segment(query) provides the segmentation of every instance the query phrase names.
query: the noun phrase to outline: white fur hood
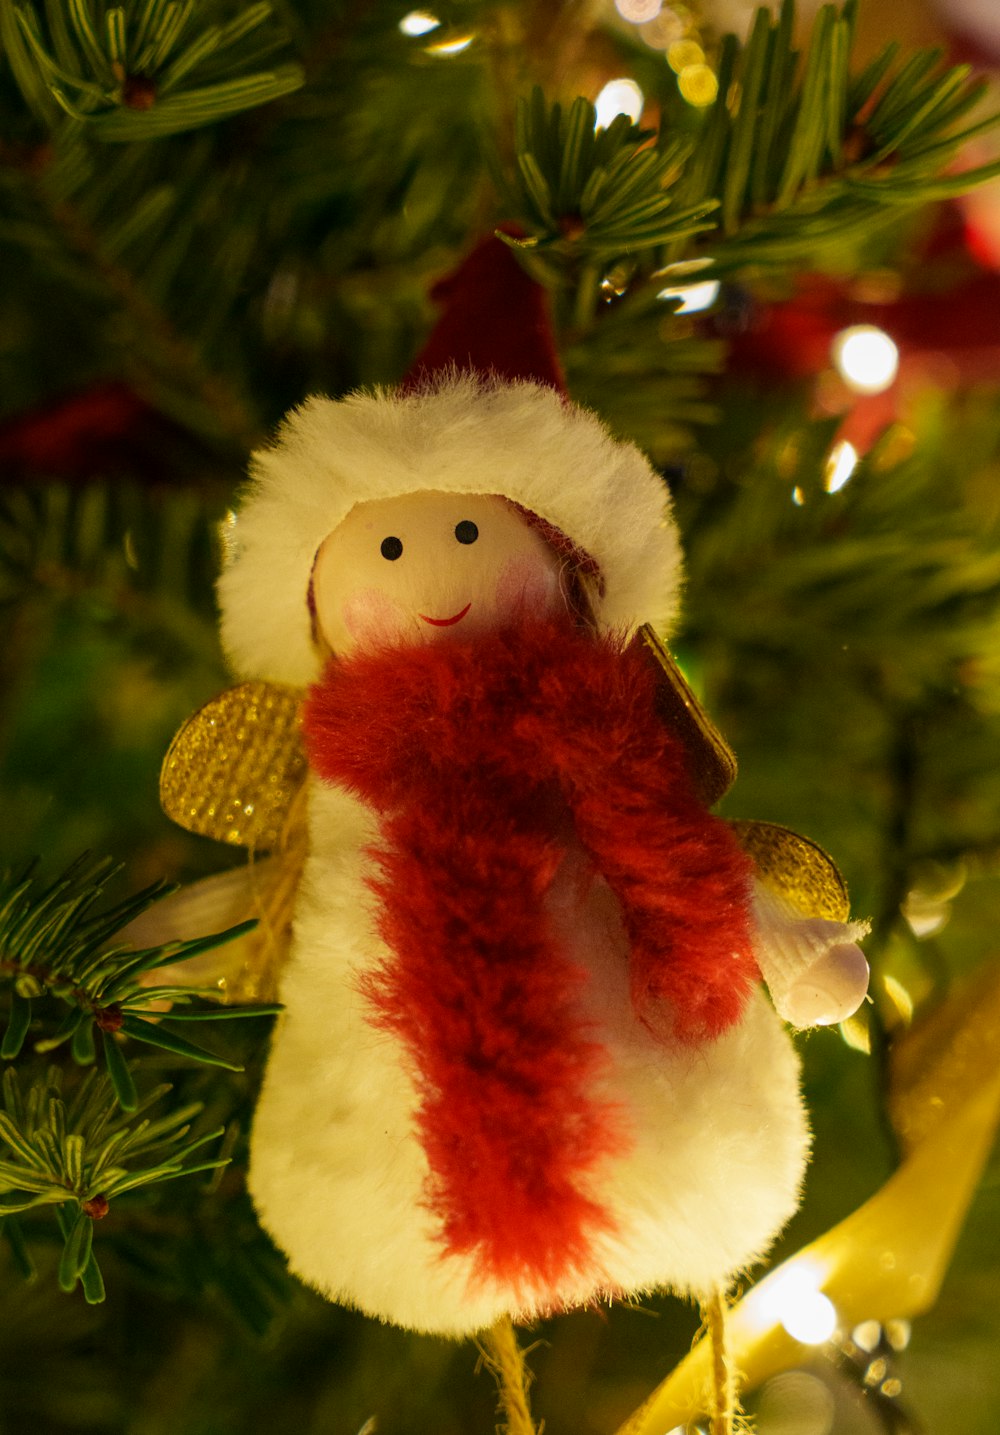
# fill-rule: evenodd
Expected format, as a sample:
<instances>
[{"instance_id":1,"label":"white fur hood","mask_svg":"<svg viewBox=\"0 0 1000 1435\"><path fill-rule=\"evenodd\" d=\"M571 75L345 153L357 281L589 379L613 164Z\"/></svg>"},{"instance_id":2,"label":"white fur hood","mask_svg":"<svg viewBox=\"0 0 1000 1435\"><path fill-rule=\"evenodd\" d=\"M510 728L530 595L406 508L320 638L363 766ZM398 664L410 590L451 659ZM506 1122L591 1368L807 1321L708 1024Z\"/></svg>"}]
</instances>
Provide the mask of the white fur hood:
<instances>
[{"instance_id":1,"label":"white fur hood","mask_svg":"<svg viewBox=\"0 0 1000 1435\"><path fill-rule=\"evenodd\" d=\"M616 440L595 415L565 401L553 388L530 382L490 381L454 370L438 376L426 387L401 393L384 389L357 392L339 401L313 395L288 415L271 445L255 452L228 544L228 559L218 585L224 647L236 675L302 685L316 678L320 660L313 642L307 597L313 563L320 544L358 502L427 490L501 495L510 498L562 532L598 563L605 587L595 613L602 628L630 631L645 621L666 633L676 620L681 573L679 541L665 482L633 444Z\"/></svg>"}]
</instances>

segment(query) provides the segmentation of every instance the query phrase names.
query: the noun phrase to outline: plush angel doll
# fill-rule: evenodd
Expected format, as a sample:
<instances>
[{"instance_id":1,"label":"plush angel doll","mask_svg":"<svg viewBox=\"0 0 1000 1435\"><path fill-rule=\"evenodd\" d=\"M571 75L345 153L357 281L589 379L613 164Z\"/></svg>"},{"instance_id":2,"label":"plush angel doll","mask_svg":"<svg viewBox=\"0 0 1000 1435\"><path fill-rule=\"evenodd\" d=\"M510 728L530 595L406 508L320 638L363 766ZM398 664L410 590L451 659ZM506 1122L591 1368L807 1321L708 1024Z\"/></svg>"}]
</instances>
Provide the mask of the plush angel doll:
<instances>
[{"instance_id":1,"label":"plush angel doll","mask_svg":"<svg viewBox=\"0 0 1000 1435\"><path fill-rule=\"evenodd\" d=\"M842 1018L862 1000L867 973L854 924L803 915L759 883L732 828L705 810L687 745L664 720L656 666L636 634L643 625L665 634L675 622L682 561L666 488L642 455L564 397L534 286L497 240L469 260L424 357L402 389L307 401L256 457L220 589L225 647L239 676L308 689L301 726L308 762L308 841L276 1025L251 1140L250 1188L261 1219L299 1276L331 1298L412 1329L455 1336L596 1300L662 1288L703 1295L761 1256L797 1205L809 1143L795 1052L781 1015L801 1025Z\"/></svg>"}]
</instances>

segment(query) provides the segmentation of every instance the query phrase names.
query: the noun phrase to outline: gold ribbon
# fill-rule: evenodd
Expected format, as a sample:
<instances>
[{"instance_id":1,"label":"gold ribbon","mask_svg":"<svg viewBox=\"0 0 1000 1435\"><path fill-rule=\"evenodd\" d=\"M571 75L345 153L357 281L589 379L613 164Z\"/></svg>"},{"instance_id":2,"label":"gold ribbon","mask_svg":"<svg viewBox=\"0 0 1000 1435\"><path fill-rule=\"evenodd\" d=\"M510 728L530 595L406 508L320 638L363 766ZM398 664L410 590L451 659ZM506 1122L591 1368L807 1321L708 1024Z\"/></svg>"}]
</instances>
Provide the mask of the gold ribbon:
<instances>
[{"instance_id":1,"label":"gold ribbon","mask_svg":"<svg viewBox=\"0 0 1000 1435\"><path fill-rule=\"evenodd\" d=\"M996 1041L1000 1031L1000 971L992 963L975 982L937 1010L898 1043L892 1066L894 1091L889 1105L910 1153L901 1166L875 1194L850 1216L759 1281L728 1313L727 1330L731 1356L750 1390L772 1375L802 1362L808 1347L790 1333L809 1312L822 1311L825 1298L839 1327L917 1315L933 1306L1000 1122L1000 1063ZM711 1344L702 1338L617 1435L662 1435L710 1410Z\"/></svg>"}]
</instances>

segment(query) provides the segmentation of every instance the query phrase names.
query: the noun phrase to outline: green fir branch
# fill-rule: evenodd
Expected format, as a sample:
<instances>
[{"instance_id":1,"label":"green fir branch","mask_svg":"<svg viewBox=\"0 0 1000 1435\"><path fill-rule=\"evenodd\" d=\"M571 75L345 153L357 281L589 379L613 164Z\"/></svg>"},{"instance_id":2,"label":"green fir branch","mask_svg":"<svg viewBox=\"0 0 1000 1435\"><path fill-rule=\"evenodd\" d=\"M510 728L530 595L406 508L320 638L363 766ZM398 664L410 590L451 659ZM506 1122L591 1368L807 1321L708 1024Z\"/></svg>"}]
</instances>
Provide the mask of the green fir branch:
<instances>
[{"instance_id":1,"label":"green fir branch","mask_svg":"<svg viewBox=\"0 0 1000 1435\"><path fill-rule=\"evenodd\" d=\"M240 456L260 440L260 418L237 378L222 375L205 348L207 338L232 333L226 327L244 296L263 221L245 169L237 164L218 175L217 138L208 132L171 145L125 145L101 151L89 140L87 127L63 126L38 162L0 169L0 182L7 180L10 218L0 217L0 237L19 250L29 271L42 271L46 285L56 281L70 309L82 303L94 312L97 333L118 354L110 364L105 356L98 372L123 374L162 411L217 449L221 442ZM242 213L242 220L220 237L220 216ZM210 243L215 263L204 264L206 245Z\"/></svg>"},{"instance_id":2,"label":"green fir branch","mask_svg":"<svg viewBox=\"0 0 1000 1435\"><path fill-rule=\"evenodd\" d=\"M571 393L576 401L599 410L616 431L626 433L659 463L671 462L694 444L694 428L717 421L719 411L710 391L710 378L723 372L726 354L725 341L700 334L686 319L673 317L653 286L640 286L618 299L614 273L603 288L608 309L587 334L565 345L563 355Z\"/></svg>"},{"instance_id":3,"label":"green fir branch","mask_svg":"<svg viewBox=\"0 0 1000 1435\"><path fill-rule=\"evenodd\" d=\"M205 1146L224 1135L221 1129L191 1138L191 1125L202 1109L201 1103L189 1103L156 1119L144 1114L170 1092L170 1085L162 1085L146 1095L131 1114L123 1116L111 1078L88 1071L69 1098L63 1092L63 1074L55 1067L24 1085L14 1067L4 1072L0 1118L0 1216L5 1234L26 1280L34 1278L35 1270L18 1214L41 1207L54 1207L64 1242L57 1273L60 1287L69 1294L81 1282L88 1304L104 1300L104 1286L93 1250L94 1227L123 1195L167 1181L223 1167L229 1158L195 1159Z\"/></svg>"},{"instance_id":4,"label":"green fir branch","mask_svg":"<svg viewBox=\"0 0 1000 1435\"><path fill-rule=\"evenodd\" d=\"M198 493L175 491L167 507L146 489L126 482L97 481L80 486L52 482L30 487L11 484L0 491L0 612L11 611L27 602L88 601L168 634L173 645L193 654L206 653L214 640L214 613L206 593L214 567L214 529L218 508Z\"/></svg>"},{"instance_id":5,"label":"green fir branch","mask_svg":"<svg viewBox=\"0 0 1000 1435\"><path fill-rule=\"evenodd\" d=\"M251 68L285 45L283 33L273 21L272 6L263 0L224 23L211 23L216 6L195 6L192 0L144 0L134 5L105 8L98 0L67 0L66 6L45 5L44 20L32 1L0 0L0 33L16 81L28 106L49 128L58 128L61 115L104 142L127 142L162 137L210 124L294 92L305 82L301 65L287 61L266 69Z\"/></svg>"},{"instance_id":6,"label":"green fir branch","mask_svg":"<svg viewBox=\"0 0 1000 1435\"><path fill-rule=\"evenodd\" d=\"M32 873L0 879L0 990L8 989L10 1009L1 1052L6 1060L17 1059L34 1023L33 1002L46 998L68 1009L54 1029L36 1039L35 1051L48 1053L69 1042L73 1060L84 1066L96 1059L95 1029L101 1033L100 1049L118 1100L124 1110L136 1110L137 1096L134 1075L120 1043L127 1038L168 1051L173 1055L233 1071L242 1071L241 1065L191 1042L170 1030L168 1007L186 1008L190 1002L211 994L180 986L156 987L144 979L157 968L196 957L253 929L255 921L247 921L218 934L134 951L127 941L127 927L142 912L175 888L159 882L105 910L94 911L108 882L119 870L109 861L93 862L83 857L47 887ZM187 1014L201 1020L272 1015L281 1008L270 1004L228 1009L211 1003Z\"/></svg>"},{"instance_id":7,"label":"green fir branch","mask_svg":"<svg viewBox=\"0 0 1000 1435\"><path fill-rule=\"evenodd\" d=\"M971 133L964 121L982 100L983 85L970 79L969 66L944 66L938 50L922 50L900 62L892 45L858 73L851 73L850 58L854 9L826 4L818 14L803 56L793 50L793 2L786 0L777 19L760 10L746 47L728 39L717 98L706 116L697 158L679 182L680 198L690 205L721 195L722 232L697 246L715 259L721 272L771 264L818 263L829 248L895 218L901 207L913 208L940 198L943 185L952 193L963 192L993 176L994 167L942 178ZM976 131L996 127L995 117L977 122Z\"/></svg>"},{"instance_id":8,"label":"green fir branch","mask_svg":"<svg viewBox=\"0 0 1000 1435\"><path fill-rule=\"evenodd\" d=\"M653 136L620 115L605 129L597 131L594 107L580 98L565 112L559 104L547 105L540 89L517 107L516 174L506 190L528 233L508 240L549 283L590 286L576 313L586 328L599 287L588 267L606 271L626 257L642 274L697 253L713 260L718 274L748 272L763 266L819 263L827 252L894 220L900 211L965 191L995 176L1000 164L949 174L956 155L971 135L995 127L997 117L966 123L984 93L967 66L944 66L937 50L921 51L900 62L891 46L860 72L850 69L855 9L826 4L819 12L803 55L793 47L794 3L787 0L777 17L761 8L745 45L727 35L718 58L718 97L705 113L697 137L670 143L668 135Z\"/></svg>"},{"instance_id":9,"label":"green fir branch","mask_svg":"<svg viewBox=\"0 0 1000 1435\"><path fill-rule=\"evenodd\" d=\"M595 106L580 96L565 114L558 103L548 108L541 90L536 87L529 100L519 101L516 117L517 174L513 192L533 231L526 240L502 235L511 246L546 252L558 259L609 264L622 256L681 241L713 227L707 216L718 207L714 198L678 207L669 184L681 158L675 146L664 153L648 146L652 136L620 114L605 128L597 131Z\"/></svg>"}]
</instances>

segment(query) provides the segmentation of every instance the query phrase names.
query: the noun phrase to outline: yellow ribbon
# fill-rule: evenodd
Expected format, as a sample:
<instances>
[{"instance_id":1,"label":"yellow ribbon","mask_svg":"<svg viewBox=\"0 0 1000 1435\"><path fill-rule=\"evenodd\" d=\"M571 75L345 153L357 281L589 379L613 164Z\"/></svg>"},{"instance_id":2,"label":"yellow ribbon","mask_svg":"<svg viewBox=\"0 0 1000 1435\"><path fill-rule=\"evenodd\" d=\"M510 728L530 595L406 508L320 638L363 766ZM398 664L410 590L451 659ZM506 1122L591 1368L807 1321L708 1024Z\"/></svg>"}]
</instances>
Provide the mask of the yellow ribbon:
<instances>
[{"instance_id":1,"label":"yellow ribbon","mask_svg":"<svg viewBox=\"0 0 1000 1435\"><path fill-rule=\"evenodd\" d=\"M820 1344L837 1327L848 1330L863 1321L911 1317L929 1309L936 1300L961 1227L992 1146L1000 1116L1000 1062L995 1037L1000 1027L1000 974L992 967L969 989L945 1004L901 1042L894 1062L895 1088L891 1106L905 1142L914 1130L921 1134L897 1172L855 1212L758 1282L728 1313L727 1334L731 1356L747 1390L804 1359L809 1344ZM617 1435L665 1435L710 1409L711 1342L701 1339L641 1408L624 1423Z\"/></svg>"}]
</instances>

